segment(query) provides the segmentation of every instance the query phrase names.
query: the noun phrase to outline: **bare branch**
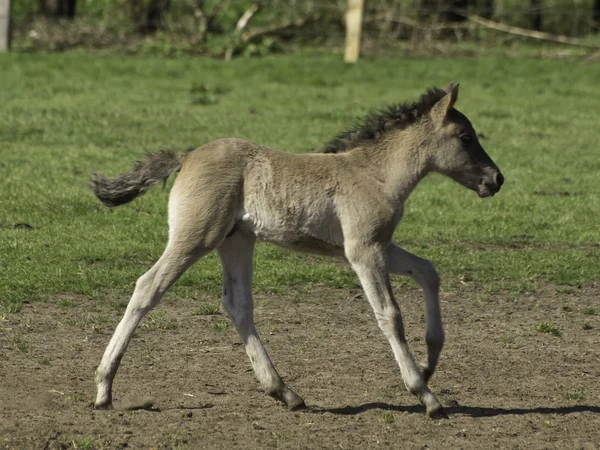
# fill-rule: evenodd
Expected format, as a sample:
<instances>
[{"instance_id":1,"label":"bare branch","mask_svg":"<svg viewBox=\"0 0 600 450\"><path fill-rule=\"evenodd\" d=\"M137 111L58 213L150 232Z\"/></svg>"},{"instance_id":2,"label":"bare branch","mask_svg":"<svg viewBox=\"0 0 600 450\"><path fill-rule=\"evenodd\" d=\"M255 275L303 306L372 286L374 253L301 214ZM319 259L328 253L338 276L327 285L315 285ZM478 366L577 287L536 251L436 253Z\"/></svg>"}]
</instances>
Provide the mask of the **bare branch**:
<instances>
[{"instance_id":1,"label":"bare branch","mask_svg":"<svg viewBox=\"0 0 600 450\"><path fill-rule=\"evenodd\" d=\"M236 31L240 32L246 27L250 20L256 12L260 9L259 5L255 3L246 11L244 13L240 18L237 23L236 27Z\"/></svg>"},{"instance_id":2,"label":"bare branch","mask_svg":"<svg viewBox=\"0 0 600 450\"><path fill-rule=\"evenodd\" d=\"M481 26L503 32L531 38L549 41L592 49L599 49L600 46L587 43L577 39L565 36L542 32L529 30L492 21L471 13L467 13L466 11L456 10L456 13Z\"/></svg>"},{"instance_id":3,"label":"bare branch","mask_svg":"<svg viewBox=\"0 0 600 450\"><path fill-rule=\"evenodd\" d=\"M238 20L234 34L235 38L237 42L231 45L226 49L224 57L225 61L229 61L232 59L235 48L240 41L245 42L241 33L255 13L259 10L259 6L255 3L247 10L244 13Z\"/></svg>"},{"instance_id":4,"label":"bare branch","mask_svg":"<svg viewBox=\"0 0 600 450\"><path fill-rule=\"evenodd\" d=\"M242 35L242 40L245 44L252 41L263 36L271 34L277 34L287 30L295 28L299 28L307 24L318 20L319 16L308 16L310 17L299 18L295 20L286 22L271 26L267 27L260 28L253 30L247 32Z\"/></svg>"},{"instance_id":5,"label":"bare branch","mask_svg":"<svg viewBox=\"0 0 600 450\"><path fill-rule=\"evenodd\" d=\"M372 22L376 21L387 20L391 22L400 23L407 26L424 30L429 30L433 31L455 29L470 29L474 26L464 23L455 23L433 22L428 23L420 22L404 16L400 16L393 18L387 18L384 16L377 16L377 17L369 19L368 22Z\"/></svg>"}]
</instances>

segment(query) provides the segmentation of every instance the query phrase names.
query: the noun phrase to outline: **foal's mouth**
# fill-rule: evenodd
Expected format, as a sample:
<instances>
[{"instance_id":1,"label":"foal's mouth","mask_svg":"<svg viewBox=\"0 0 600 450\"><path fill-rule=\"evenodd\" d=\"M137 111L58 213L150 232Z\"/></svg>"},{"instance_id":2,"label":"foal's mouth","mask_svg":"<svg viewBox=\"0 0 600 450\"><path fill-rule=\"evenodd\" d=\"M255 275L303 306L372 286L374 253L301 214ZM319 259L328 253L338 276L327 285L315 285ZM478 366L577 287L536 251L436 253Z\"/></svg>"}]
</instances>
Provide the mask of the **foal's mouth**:
<instances>
[{"instance_id":1,"label":"foal's mouth","mask_svg":"<svg viewBox=\"0 0 600 450\"><path fill-rule=\"evenodd\" d=\"M493 182L487 182L482 179L481 178L478 187L477 192L480 198L492 197L500 191L501 187L504 182L504 176L499 172L493 175Z\"/></svg>"},{"instance_id":2,"label":"foal's mouth","mask_svg":"<svg viewBox=\"0 0 600 450\"><path fill-rule=\"evenodd\" d=\"M498 188L494 190L492 190L486 187L480 186L479 187L477 193L480 198L493 197L498 191L499 193L500 188Z\"/></svg>"}]
</instances>

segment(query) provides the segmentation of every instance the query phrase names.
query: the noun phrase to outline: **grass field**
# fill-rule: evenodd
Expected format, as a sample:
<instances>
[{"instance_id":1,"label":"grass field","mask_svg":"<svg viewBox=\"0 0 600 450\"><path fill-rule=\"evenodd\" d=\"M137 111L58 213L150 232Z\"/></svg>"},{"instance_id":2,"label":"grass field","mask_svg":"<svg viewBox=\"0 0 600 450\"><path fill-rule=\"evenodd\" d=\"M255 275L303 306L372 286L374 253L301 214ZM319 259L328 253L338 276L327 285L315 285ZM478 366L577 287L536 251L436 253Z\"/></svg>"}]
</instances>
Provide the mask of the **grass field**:
<instances>
[{"instance_id":1,"label":"grass field","mask_svg":"<svg viewBox=\"0 0 600 450\"><path fill-rule=\"evenodd\" d=\"M0 305L4 310L17 311L21 303L61 293L81 294L93 298L104 298L107 293L131 291L135 281L160 255L167 238L166 209L168 190L156 189L132 204L111 211L98 205L86 186L90 169L113 175L125 170L146 152L165 147L180 150L232 135L291 152L311 152L371 109L393 102L416 99L424 88L453 80L461 82L459 108L472 119L488 152L503 170L507 181L500 196L484 201L441 175L427 177L407 203L407 213L396 234L396 242L436 263L446 288L463 279L484 283L490 290L547 282L574 285L600 277L600 229L597 224L600 198L597 122L600 112L599 65L568 61L491 58L469 59L386 59L362 62L355 67L344 66L338 55L311 54L260 59L241 59L229 63L193 58L170 59L101 57L70 53L57 55L14 54L1 56L0 189L2 196L0 220ZM347 268L328 260L300 255L262 244L256 254L256 290L278 292L293 286L322 285L337 287L357 287L357 280ZM202 260L179 281L174 293L191 297L199 290L219 294L220 268L214 254Z\"/></svg>"},{"instance_id":2,"label":"grass field","mask_svg":"<svg viewBox=\"0 0 600 450\"><path fill-rule=\"evenodd\" d=\"M78 53L0 55L0 410L1 448L399 448L490 448L597 448L600 412L599 363L600 199L598 135L600 64L494 55L477 58L382 58L362 61L354 67L343 65L340 55L306 50L295 55L226 62L197 58L128 57ZM87 187L90 170L117 175L146 153L163 147L181 151L219 137L237 136L291 152L311 152L370 110L393 102L415 100L427 86L444 86L451 80L462 83L458 107L472 119L482 143L507 178L500 195L485 200L440 175L427 177L409 200L395 241L436 264L442 279L441 303L448 340L431 387L449 412L450 421L432 422L405 390L396 363L352 272L339 261L292 253L266 244L257 246L255 278L256 325L283 378L308 401L308 411L291 414L261 392L233 327L219 308L221 273L215 254L204 258L184 275L166 297L165 304L149 314L136 331L115 381L115 411L93 411L93 373L139 276L159 258L167 239L166 217L168 190L158 187L131 204L111 210L99 205ZM418 360L424 356L422 294L404 279L394 279L411 347ZM126 395L155 397L153 411L125 411Z\"/></svg>"}]
</instances>

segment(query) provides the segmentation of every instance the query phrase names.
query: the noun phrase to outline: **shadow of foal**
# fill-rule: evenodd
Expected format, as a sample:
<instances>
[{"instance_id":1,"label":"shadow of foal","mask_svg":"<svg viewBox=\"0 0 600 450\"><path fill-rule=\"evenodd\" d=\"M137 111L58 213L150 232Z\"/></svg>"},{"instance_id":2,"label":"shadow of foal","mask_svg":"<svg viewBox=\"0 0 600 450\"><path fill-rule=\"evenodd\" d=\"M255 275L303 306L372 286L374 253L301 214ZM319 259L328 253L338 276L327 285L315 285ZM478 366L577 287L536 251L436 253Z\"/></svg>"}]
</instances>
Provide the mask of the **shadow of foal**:
<instances>
[{"instance_id":1,"label":"shadow of foal","mask_svg":"<svg viewBox=\"0 0 600 450\"><path fill-rule=\"evenodd\" d=\"M548 415L557 414L562 415L576 413L588 412L600 414L600 406L582 405L563 407L545 407L523 408L498 408L467 406L458 406L446 407L445 412L449 415L467 415L473 417L486 417L510 415L517 415L540 414ZM329 413L339 415L357 415L372 410L393 411L397 412L418 413L423 413L423 407L415 405L407 406L400 406L379 402L375 402L354 406L349 406L334 408L323 408L315 406L309 408L309 411L316 414Z\"/></svg>"}]
</instances>

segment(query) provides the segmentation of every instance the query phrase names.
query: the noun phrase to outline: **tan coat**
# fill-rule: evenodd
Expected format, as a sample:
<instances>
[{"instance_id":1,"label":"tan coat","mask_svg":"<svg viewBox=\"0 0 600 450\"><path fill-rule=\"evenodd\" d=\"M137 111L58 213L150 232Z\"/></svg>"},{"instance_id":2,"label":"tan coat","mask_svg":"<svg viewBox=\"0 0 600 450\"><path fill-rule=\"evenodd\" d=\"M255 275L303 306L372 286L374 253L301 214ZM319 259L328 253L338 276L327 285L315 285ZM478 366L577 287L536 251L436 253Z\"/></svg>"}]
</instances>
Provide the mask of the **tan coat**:
<instances>
[{"instance_id":1,"label":"tan coat","mask_svg":"<svg viewBox=\"0 0 600 450\"><path fill-rule=\"evenodd\" d=\"M390 342L407 388L419 398L431 416L443 414L441 405L425 384L436 368L444 338L439 303L439 278L432 264L401 249L391 242L394 231L402 217L404 203L419 181L431 171L446 174L483 197L492 196L500 189L504 177L482 148L468 119L454 108L459 86L450 85L444 90L430 90L415 104L391 107L379 115L368 117L363 124L342 134L328 144L324 153L290 154L238 139L223 139L211 142L181 157L167 151L150 155L130 172L114 179L95 175L91 186L99 200L111 207L128 202L174 172L179 171L169 199L169 243L164 253L154 267L139 279L134 294L97 370L97 407L110 407L112 382L120 361L135 328L146 312L157 304L163 294L193 262L216 248L224 271L223 304L242 338L258 379L268 393L293 409L304 406L303 400L283 383L265 351L254 326L251 288L253 247L256 239L270 242L293 250L344 257L357 273L382 330ZM390 272L412 277L424 290L428 360L419 368L415 363L406 343L400 310L394 298L389 280Z\"/></svg>"}]
</instances>

